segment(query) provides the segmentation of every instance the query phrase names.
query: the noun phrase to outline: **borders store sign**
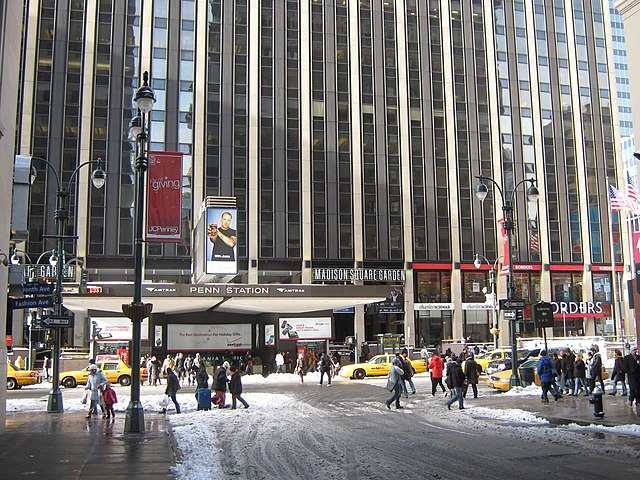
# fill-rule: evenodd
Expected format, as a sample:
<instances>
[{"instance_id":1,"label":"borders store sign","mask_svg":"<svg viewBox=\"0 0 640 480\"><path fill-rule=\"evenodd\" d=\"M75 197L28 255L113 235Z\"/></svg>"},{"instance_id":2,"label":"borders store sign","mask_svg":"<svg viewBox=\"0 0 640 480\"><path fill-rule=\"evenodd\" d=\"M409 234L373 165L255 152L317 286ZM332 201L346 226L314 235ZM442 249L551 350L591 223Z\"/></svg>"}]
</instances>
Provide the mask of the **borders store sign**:
<instances>
[{"instance_id":1,"label":"borders store sign","mask_svg":"<svg viewBox=\"0 0 640 480\"><path fill-rule=\"evenodd\" d=\"M251 342L252 338L251 324L217 324L209 325L187 324L167 324L167 349L171 351L194 352L214 351L237 350L251 350L252 346Z\"/></svg>"}]
</instances>

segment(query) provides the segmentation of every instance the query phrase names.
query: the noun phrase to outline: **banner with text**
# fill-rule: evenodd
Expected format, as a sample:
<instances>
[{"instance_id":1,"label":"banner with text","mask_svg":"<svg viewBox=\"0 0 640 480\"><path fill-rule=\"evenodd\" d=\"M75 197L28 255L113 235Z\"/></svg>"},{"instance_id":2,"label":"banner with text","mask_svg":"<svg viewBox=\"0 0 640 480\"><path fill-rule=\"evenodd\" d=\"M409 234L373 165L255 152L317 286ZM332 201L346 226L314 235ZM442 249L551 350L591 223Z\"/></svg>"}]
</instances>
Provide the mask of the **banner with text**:
<instances>
[{"instance_id":1,"label":"banner with text","mask_svg":"<svg viewBox=\"0 0 640 480\"><path fill-rule=\"evenodd\" d=\"M313 318L281 318L279 328L279 339L284 340L292 339L299 340L322 340L332 338L331 329L331 317L315 317Z\"/></svg>"},{"instance_id":2,"label":"banner with text","mask_svg":"<svg viewBox=\"0 0 640 480\"><path fill-rule=\"evenodd\" d=\"M128 341L132 339L132 322L129 318L123 317L91 317L91 326L96 341L105 342ZM141 329L141 340L145 341L149 341L149 336L148 317L142 320Z\"/></svg>"},{"instance_id":3,"label":"banner with text","mask_svg":"<svg viewBox=\"0 0 640 480\"><path fill-rule=\"evenodd\" d=\"M147 189L147 219L146 242L170 242L177 243L181 242L182 206L182 160L183 154L179 152L149 152L149 159Z\"/></svg>"},{"instance_id":4,"label":"banner with text","mask_svg":"<svg viewBox=\"0 0 640 480\"><path fill-rule=\"evenodd\" d=\"M251 328L251 324L217 324L209 325L187 324L167 324L167 351L197 352L214 351L237 350L251 350L252 346Z\"/></svg>"}]
</instances>

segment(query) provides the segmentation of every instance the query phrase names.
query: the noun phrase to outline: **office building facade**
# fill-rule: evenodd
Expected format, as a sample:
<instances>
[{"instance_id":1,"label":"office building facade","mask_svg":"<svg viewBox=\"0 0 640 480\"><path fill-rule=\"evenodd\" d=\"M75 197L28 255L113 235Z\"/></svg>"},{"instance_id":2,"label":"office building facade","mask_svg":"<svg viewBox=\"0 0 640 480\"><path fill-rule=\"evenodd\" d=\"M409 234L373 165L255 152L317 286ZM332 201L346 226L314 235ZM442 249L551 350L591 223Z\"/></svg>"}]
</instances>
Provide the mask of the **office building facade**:
<instances>
[{"instance_id":1,"label":"office building facade","mask_svg":"<svg viewBox=\"0 0 640 480\"><path fill-rule=\"evenodd\" d=\"M610 215L608 182L625 191L609 1L553 0L153 0L42 0L25 2L16 143L17 153L46 158L67 178L80 162L100 158L107 160L107 184L102 190L91 189L88 174L79 176L72 189L72 218L64 251L84 267L86 283L97 287L132 281L134 173L135 144L128 138L128 122L136 115L131 100L145 70L158 100L150 115L150 150L183 152L183 237L179 243L148 243L145 248L146 282L192 284L193 230L204 202L211 197L235 197L238 275L230 282L242 285L386 285L394 302L401 293L400 309L368 304L340 311L325 304L335 342L351 336L370 341L384 334L398 335L407 345L436 344L445 339L465 337L484 343L493 341L489 270L505 253L500 225L502 202L494 189L483 204L474 196L478 174L493 178L508 197L514 191L516 229L512 249L517 296L530 304L541 300L554 302L558 313L552 335L617 335L636 332L627 297L628 233L624 212ZM33 260L52 248L46 236L54 233L55 187L44 169L32 185L28 241L18 244ZM92 316L118 315L119 303L111 307L77 307L75 328L66 333L67 345L86 346ZM267 324L278 324L277 308L263 318L256 308L227 313L224 320L256 324L255 349ZM163 339L172 324L188 321L179 313L153 312L148 327ZM536 207L528 206L524 188L513 188L527 178L535 179L541 194ZM215 309L196 312L199 323L215 322ZM497 274L497 298L506 298L505 277ZM530 335L531 309L527 306L520 329ZM507 333L510 321L500 312L497 327ZM477 253L486 257L479 269L473 264Z\"/></svg>"}]
</instances>

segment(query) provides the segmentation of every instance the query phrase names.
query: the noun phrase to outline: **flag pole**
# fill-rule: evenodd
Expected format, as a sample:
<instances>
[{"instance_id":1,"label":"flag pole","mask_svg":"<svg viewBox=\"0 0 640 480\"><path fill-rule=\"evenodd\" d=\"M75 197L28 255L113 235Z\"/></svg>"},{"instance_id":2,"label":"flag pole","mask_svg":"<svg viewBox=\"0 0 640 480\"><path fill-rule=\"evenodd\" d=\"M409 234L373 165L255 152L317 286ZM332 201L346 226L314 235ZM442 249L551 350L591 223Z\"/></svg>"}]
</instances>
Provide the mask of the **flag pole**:
<instances>
[{"instance_id":1,"label":"flag pole","mask_svg":"<svg viewBox=\"0 0 640 480\"><path fill-rule=\"evenodd\" d=\"M619 340L620 336L620 322L619 301L619 297L617 285L617 274L615 268L615 251L613 237L613 211L611 201L611 192L608 176L606 177L607 191L607 196L609 208L609 231L612 278L613 307L612 312L614 319L614 324L616 340Z\"/></svg>"}]
</instances>

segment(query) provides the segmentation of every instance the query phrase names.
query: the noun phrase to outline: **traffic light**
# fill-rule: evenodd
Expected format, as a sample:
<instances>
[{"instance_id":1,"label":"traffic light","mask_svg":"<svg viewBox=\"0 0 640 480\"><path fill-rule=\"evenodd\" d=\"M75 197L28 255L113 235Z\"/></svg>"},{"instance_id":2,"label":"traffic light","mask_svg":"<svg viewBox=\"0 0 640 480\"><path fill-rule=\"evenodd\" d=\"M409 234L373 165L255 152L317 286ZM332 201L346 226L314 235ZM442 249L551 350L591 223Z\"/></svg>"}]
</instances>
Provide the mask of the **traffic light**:
<instances>
[{"instance_id":1,"label":"traffic light","mask_svg":"<svg viewBox=\"0 0 640 480\"><path fill-rule=\"evenodd\" d=\"M515 313L515 321L518 322L523 322L523 310L516 310Z\"/></svg>"}]
</instances>

